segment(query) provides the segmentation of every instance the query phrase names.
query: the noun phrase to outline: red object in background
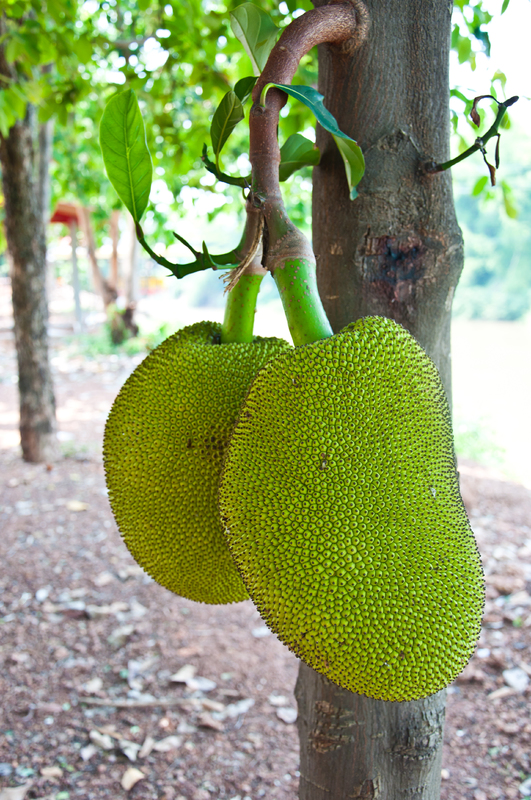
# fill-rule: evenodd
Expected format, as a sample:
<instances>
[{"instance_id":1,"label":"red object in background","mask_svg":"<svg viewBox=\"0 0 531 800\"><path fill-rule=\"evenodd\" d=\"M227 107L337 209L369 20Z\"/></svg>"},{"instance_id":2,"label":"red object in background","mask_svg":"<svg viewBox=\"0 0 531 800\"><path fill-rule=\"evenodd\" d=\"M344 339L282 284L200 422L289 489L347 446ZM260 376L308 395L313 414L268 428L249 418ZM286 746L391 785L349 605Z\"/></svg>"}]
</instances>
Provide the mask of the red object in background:
<instances>
[{"instance_id":1,"label":"red object in background","mask_svg":"<svg viewBox=\"0 0 531 800\"><path fill-rule=\"evenodd\" d=\"M50 220L51 223L63 223L69 226L71 222L78 223L78 206L66 203L58 203L54 212Z\"/></svg>"}]
</instances>

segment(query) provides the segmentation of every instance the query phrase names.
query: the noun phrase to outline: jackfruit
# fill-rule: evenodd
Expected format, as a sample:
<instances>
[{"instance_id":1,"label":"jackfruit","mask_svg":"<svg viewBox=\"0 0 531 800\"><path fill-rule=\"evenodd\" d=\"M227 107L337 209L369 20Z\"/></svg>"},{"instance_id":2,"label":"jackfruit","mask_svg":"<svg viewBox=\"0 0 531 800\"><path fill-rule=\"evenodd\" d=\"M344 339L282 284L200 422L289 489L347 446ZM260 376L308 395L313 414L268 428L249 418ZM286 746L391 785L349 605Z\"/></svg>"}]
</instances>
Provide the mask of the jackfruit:
<instances>
[{"instance_id":1,"label":"jackfruit","mask_svg":"<svg viewBox=\"0 0 531 800\"><path fill-rule=\"evenodd\" d=\"M217 488L223 457L232 427L249 386L257 371L268 361L290 346L281 340L257 338L250 344L220 344L220 324L203 322L188 327L167 339L140 364L126 381L113 404L105 429L104 444L104 465L111 506L124 541L136 561L159 583L181 596L207 603L227 603L245 600L248 595L230 555L222 530L217 505Z\"/></svg>"},{"instance_id":2,"label":"jackfruit","mask_svg":"<svg viewBox=\"0 0 531 800\"><path fill-rule=\"evenodd\" d=\"M468 662L480 631L484 592L481 561L459 492L449 408L436 367L410 333L391 320L369 316L347 327L340 334L293 350L266 365L253 383L234 428L221 477L219 503L229 547L252 599L266 623L299 658L340 686L375 699L405 701L428 696L449 684Z\"/></svg>"}]
</instances>

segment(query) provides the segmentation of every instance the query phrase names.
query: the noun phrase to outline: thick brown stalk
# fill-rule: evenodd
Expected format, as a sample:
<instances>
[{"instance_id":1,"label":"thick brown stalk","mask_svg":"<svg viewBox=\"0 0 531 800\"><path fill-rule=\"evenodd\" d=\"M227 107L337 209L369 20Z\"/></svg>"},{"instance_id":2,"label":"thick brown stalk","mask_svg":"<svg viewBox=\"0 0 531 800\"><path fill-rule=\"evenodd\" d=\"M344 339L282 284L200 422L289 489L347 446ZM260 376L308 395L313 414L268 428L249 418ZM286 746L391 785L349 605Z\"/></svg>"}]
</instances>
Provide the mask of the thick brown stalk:
<instances>
[{"instance_id":1,"label":"thick brown stalk","mask_svg":"<svg viewBox=\"0 0 531 800\"><path fill-rule=\"evenodd\" d=\"M262 99L261 93L268 83L289 84L303 55L320 42L332 42L351 51L362 39L367 27L362 3L356 3L356 7L350 4L335 4L308 12L288 26L273 49L264 70L253 91L253 105L250 115L250 158L252 166L252 202L263 211L265 224L263 264L272 274L279 290L293 340L296 345L305 344L331 335L332 331L319 297L315 277L315 258L309 241L291 222L285 210L279 186L280 152L277 137L279 113L286 100L286 93L272 87Z\"/></svg>"},{"instance_id":2,"label":"thick brown stalk","mask_svg":"<svg viewBox=\"0 0 531 800\"><path fill-rule=\"evenodd\" d=\"M290 221L285 211L279 185L278 171L280 160L280 153L277 134L279 114L287 99L286 93L274 88L269 90L262 106L259 101L262 91L268 83L290 84L301 58L313 47L320 43L329 42L344 46L350 51L364 37L367 26L366 14L362 3L334 4L310 11L293 21L284 31L271 53L264 69L253 90L253 106L250 113L250 157L252 168L254 202L262 207L267 227L265 266L273 272L277 264L288 252L312 258L313 254L309 243Z\"/></svg>"}]
</instances>

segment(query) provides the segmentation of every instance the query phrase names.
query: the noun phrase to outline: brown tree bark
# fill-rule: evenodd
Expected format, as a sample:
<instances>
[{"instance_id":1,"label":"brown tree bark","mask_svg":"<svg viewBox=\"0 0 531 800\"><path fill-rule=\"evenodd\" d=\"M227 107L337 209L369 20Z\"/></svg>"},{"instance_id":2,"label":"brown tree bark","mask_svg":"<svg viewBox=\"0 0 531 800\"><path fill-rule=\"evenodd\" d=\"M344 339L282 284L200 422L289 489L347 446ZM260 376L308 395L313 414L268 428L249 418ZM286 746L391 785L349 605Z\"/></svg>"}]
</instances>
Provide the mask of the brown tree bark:
<instances>
[{"instance_id":1,"label":"brown tree bark","mask_svg":"<svg viewBox=\"0 0 531 800\"><path fill-rule=\"evenodd\" d=\"M119 263L118 254L119 232L119 222L121 213L119 209L112 210L110 221L110 229L112 248L110 263L109 284L118 292L118 281Z\"/></svg>"},{"instance_id":2,"label":"brown tree bark","mask_svg":"<svg viewBox=\"0 0 531 800\"><path fill-rule=\"evenodd\" d=\"M15 340L18 362L21 442L23 457L26 461L37 462L54 459L59 454L55 432L55 404L48 350L47 322L48 316L46 289L46 249L42 202L35 160L34 143L34 110L29 106L25 119L19 121L11 128L7 137L0 136L0 159L5 207L5 227L11 266L11 277ZM0 70L9 75L8 68L0 52Z\"/></svg>"},{"instance_id":3,"label":"brown tree bark","mask_svg":"<svg viewBox=\"0 0 531 800\"><path fill-rule=\"evenodd\" d=\"M361 316L376 314L396 319L414 335L437 364L451 399L450 320L452 298L462 267L463 247L454 212L450 174L427 175L424 163L449 158L449 93L448 68L452 3L441 0L366 0L371 25L367 39L351 56L337 47L322 45L319 50L319 89L341 129L357 140L365 155L367 168L356 201L350 201L342 161L332 138L320 128L316 139L322 153L321 165L314 170L313 217L313 244L317 259L318 283L325 308L335 332ZM445 691L423 700L405 703L388 703L359 696L337 687L302 663L296 689L299 710L299 730L301 746L301 800L403 800L436 800L440 794L440 777Z\"/></svg>"},{"instance_id":4,"label":"brown tree bark","mask_svg":"<svg viewBox=\"0 0 531 800\"><path fill-rule=\"evenodd\" d=\"M91 267L94 287L97 292L102 298L105 310L117 300L117 290L103 276L100 269L96 255L96 248L91 219L90 209L85 207L79 207L79 224L84 236L88 256Z\"/></svg>"}]
</instances>

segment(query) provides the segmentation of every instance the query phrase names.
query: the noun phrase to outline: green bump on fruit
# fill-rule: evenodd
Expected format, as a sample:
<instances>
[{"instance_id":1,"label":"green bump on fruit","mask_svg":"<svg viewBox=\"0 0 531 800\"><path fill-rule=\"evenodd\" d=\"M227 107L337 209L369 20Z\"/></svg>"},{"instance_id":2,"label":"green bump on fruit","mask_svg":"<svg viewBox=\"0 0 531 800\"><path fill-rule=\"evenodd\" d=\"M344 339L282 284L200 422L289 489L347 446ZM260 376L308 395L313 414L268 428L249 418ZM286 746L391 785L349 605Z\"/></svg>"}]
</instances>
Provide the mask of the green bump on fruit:
<instances>
[{"instance_id":1,"label":"green bump on fruit","mask_svg":"<svg viewBox=\"0 0 531 800\"><path fill-rule=\"evenodd\" d=\"M484 585L480 558L459 492L449 409L436 366L410 334L392 320L370 316L352 324L337 335L293 350L268 364L256 377L238 419L227 453L220 486L220 507L230 548L251 597L267 624L298 657L340 686L376 699L406 701L428 696L449 684L468 662L479 634L484 598Z\"/></svg>"},{"instance_id":2,"label":"green bump on fruit","mask_svg":"<svg viewBox=\"0 0 531 800\"><path fill-rule=\"evenodd\" d=\"M159 583L181 596L207 603L227 603L245 600L248 595L231 557L222 531L217 504L217 488L223 459L231 430L248 389L258 370L272 358L290 347L282 340L257 338L249 344L220 344L221 324L203 322L188 327L167 339L139 365L124 384L113 405L106 425L104 441L104 463L111 506L124 541L136 561Z\"/></svg>"}]
</instances>

